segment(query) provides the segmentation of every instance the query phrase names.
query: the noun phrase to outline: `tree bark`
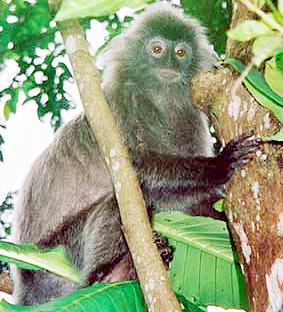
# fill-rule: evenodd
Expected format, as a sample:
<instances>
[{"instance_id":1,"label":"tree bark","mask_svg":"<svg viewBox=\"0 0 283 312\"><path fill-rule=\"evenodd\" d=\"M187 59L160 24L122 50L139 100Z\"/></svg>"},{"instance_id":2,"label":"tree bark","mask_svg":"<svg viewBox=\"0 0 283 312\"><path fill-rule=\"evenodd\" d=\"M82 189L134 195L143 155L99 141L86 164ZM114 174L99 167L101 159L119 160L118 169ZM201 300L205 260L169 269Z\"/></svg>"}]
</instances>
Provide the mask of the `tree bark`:
<instances>
[{"instance_id":1,"label":"tree bark","mask_svg":"<svg viewBox=\"0 0 283 312\"><path fill-rule=\"evenodd\" d=\"M233 179L227 184L225 211L228 217L229 225L236 249L240 255L240 262L248 284L249 312L278 312L283 310L283 144L265 143L251 162L234 175ZM209 113L212 122L216 129L218 136L224 144L241 133L254 131L258 137L264 137L273 133L281 127L278 122L267 109L261 107L243 86L238 89L235 95L231 95L234 83L238 76L231 68L227 66L211 73L203 73L194 79L192 96L194 103L198 103L199 107ZM228 40L226 55L238 59L247 64L251 58L251 43L241 43ZM238 1L234 1L234 6L232 22L232 27L248 18L255 17Z\"/></svg>"}]
</instances>

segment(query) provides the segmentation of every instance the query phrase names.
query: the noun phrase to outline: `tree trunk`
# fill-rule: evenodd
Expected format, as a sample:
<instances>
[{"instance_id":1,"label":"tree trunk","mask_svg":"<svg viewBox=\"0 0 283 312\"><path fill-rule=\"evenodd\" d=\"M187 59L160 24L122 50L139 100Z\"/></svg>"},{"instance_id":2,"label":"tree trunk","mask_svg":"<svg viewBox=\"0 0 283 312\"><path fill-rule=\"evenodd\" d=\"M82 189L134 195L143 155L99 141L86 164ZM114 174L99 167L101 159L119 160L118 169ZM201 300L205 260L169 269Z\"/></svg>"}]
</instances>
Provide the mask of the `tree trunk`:
<instances>
[{"instance_id":1,"label":"tree trunk","mask_svg":"<svg viewBox=\"0 0 283 312\"><path fill-rule=\"evenodd\" d=\"M227 184L225 211L228 217L230 230L237 250L240 255L240 261L248 286L249 312L278 312L283 310L283 163L283 144L265 143L257 153L255 159L235 174L232 180ZM279 129L279 123L268 110L261 107L243 86L238 89L235 95L232 95L233 85L238 76L231 68L227 66L212 73L202 73L193 81L193 101L203 110L208 112L215 127L219 138L225 143L242 133L254 131L257 136L262 137L272 134ZM251 57L251 44L235 42L228 39L226 56L239 59L247 64ZM234 1L232 27L236 25L245 19L253 17L239 1Z\"/></svg>"}]
</instances>

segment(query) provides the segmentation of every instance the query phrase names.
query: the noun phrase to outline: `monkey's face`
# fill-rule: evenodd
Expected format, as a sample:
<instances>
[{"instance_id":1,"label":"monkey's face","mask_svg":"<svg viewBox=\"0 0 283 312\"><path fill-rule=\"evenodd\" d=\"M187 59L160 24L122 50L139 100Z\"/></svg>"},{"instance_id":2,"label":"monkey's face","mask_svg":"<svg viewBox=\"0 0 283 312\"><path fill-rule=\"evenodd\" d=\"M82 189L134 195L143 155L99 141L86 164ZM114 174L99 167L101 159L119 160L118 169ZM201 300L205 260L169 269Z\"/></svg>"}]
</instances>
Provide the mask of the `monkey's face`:
<instances>
[{"instance_id":1,"label":"monkey's face","mask_svg":"<svg viewBox=\"0 0 283 312\"><path fill-rule=\"evenodd\" d=\"M155 37L147 43L145 48L148 57L148 61L150 65L150 70L155 79L157 79L163 83L167 84L178 83L185 83L188 70L189 70L189 66L192 60L192 48L187 42L181 41L176 41L176 42L163 38L159 37Z\"/></svg>"},{"instance_id":2,"label":"monkey's face","mask_svg":"<svg viewBox=\"0 0 283 312\"><path fill-rule=\"evenodd\" d=\"M198 45L197 30L182 19L165 11L156 16L156 15L148 17L140 26L139 23L129 37L131 41L128 47L127 56L125 59L126 66L131 63L131 77L136 76L142 84L151 85L158 87L166 86L167 87L181 85L187 85L193 75L198 67L199 60L198 53Z\"/></svg>"}]
</instances>

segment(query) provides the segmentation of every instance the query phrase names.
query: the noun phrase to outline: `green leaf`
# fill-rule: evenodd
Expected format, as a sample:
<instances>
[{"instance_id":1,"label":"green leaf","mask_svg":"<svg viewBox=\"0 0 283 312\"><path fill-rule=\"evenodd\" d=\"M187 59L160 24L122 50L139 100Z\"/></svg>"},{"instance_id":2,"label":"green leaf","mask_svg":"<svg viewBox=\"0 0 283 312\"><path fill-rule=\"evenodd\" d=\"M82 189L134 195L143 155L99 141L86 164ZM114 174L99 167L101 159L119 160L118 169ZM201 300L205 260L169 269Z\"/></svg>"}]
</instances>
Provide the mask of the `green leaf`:
<instances>
[{"instance_id":1,"label":"green leaf","mask_svg":"<svg viewBox=\"0 0 283 312\"><path fill-rule=\"evenodd\" d=\"M232 39L245 42L250 40L259 36L265 35L273 31L265 24L262 22L254 20L247 20L245 21L234 28L229 30L227 33L228 37Z\"/></svg>"},{"instance_id":2,"label":"green leaf","mask_svg":"<svg viewBox=\"0 0 283 312\"><path fill-rule=\"evenodd\" d=\"M276 64L277 68L283 72L283 53L280 53L276 55Z\"/></svg>"},{"instance_id":3,"label":"green leaf","mask_svg":"<svg viewBox=\"0 0 283 312\"><path fill-rule=\"evenodd\" d=\"M283 124L283 108L274 103L274 102L267 97L260 91L252 85L249 81L245 79L244 82L244 84L252 95L256 100L258 102L264 107L268 108L279 121Z\"/></svg>"},{"instance_id":4,"label":"green leaf","mask_svg":"<svg viewBox=\"0 0 283 312\"><path fill-rule=\"evenodd\" d=\"M8 120L11 112L9 105L6 103L4 106L3 112L4 116L5 119Z\"/></svg>"},{"instance_id":5,"label":"green leaf","mask_svg":"<svg viewBox=\"0 0 283 312\"><path fill-rule=\"evenodd\" d=\"M67 255L65 250L62 246L58 246L50 249L44 250L40 249L36 246L32 244L18 245L12 243L1 241L0 244L0 260L6 262L13 263L20 267L24 269L29 269L34 270L45 269L53 273L63 277L73 282L80 283L80 275L71 263Z\"/></svg>"},{"instance_id":6,"label":"green leaf","mask_svg":"<svg viewBox=\"0 0 283 312\"><path fill-rule=\"evenodd\" d=\"M153 1L149 0L111 0L113 1L105 0L98 0L94 1L84 0L64 0L59 11L57 13L55 17L55 21L60 21L68 19L88 17L89 16L96 16L94 17L109 15L114 13L122 7L129 7L133 9L139 10L143 8L148 3Z\"/></svg>"},{"instance_id":7,"label":"green leaf","mask_svg":"<svg viewBox=\"0 0 283 312\"><path fill-rule=\"evenodd\" d=\"M12 305L5 302L0 302L0 312L21 312L25 311L40 312L58 312L62 311L75 312L84 312L88 311L95 312L117 312L121 311L126 312L146 312L147 310L138 282L127 281L129 282L111 283L97 283L90 287L78 290L67 296L62 297L43 304L32 306L26 306ZM196 311L199 312L202 310Z\"/></svg>"},{"instance_id":8,"label":"green leaf","mask_svg":"<svg viewBox=\"0 0 283 312\"><path fill-rule=\"evenodd\" d=\"M221 199L219 200L213 204L213 208L216 210L221 212L224 211L224 199Z\"/></svg>"},{"instance_id":9,"label":"green leaf","mask_svg":"<svg viewBox=\"0 0 283 312\"><path fill-rule=\"evenodd\" d=\"M276 58L272 58L271 60L266 62L265 65L265 69L264 76L266 81L272 90L276 93L282 97L283 97L283 71L279 70L277 66Z\"/></svg>"},{"instance_id":10,"label":"green leaf","mask_svg":"<svg viewBox=\"0 0 283 312\"><path fill-rule=\"evenodd\" d=\"M194 217L178 212L171 213L163 212L154 216L154 230L169 238L170 243L175 247L174 257L170 267L170 277L175 291L185 296L188 301L203 305L219 305L227 307L243 308L247 308L247 301L244 278L234 256L228 230L225 222L204 217Z\"/></svg>"},{"instance_id":11,"label":"green leaf","mask_svg":"<svg viewBox=\"0 0 283 312\"><path fill-rule=\"evenodd\" d=\"M274 34L261 36L255 39L255 40L252 47L252 51L255 57L255 61L258 66L266 59L270 57L272 57L279 53L283 52L283 38L280 34L274 33L272 33Z\"/></svg>"},{"instance_id":12,"label":"green leaf","mask_svg":"<svg viewBox=\"0 0 283 312\"><path fill-rule=\"evenodd\" d=\"M226 45L226 38L227 40L226 32L230 27L232 12L232 1L225 1L219 0L215 1L209 0L181 0L182 7L183 7L186 13L190 14L200 20L202 24L207 28L208 32L208 36L210 41L214 46L216 50L219 54L225 53Z\"/></svg>"},{"instance_id":13,"label":"green leaf","mask_svg":"<svg viewBox=\"0 0 283 312\"><path fill-rule=\"evenodd\" d=\"M276 105L283 107L283 98L274 92L272 90L268 85L264 79L263 75L257 70L251 70L246 78L245 77L244 83L247 81L252 87L260 93L262 94L261 99L264 97L271 101ZM244 71L245 67L241 62L237 60L232 58L225 59L225 63L229 64L233 66L233 68L242 73ZM263 104L259 101L263 106L265 105Z\"/></svg>"}]
</instances>

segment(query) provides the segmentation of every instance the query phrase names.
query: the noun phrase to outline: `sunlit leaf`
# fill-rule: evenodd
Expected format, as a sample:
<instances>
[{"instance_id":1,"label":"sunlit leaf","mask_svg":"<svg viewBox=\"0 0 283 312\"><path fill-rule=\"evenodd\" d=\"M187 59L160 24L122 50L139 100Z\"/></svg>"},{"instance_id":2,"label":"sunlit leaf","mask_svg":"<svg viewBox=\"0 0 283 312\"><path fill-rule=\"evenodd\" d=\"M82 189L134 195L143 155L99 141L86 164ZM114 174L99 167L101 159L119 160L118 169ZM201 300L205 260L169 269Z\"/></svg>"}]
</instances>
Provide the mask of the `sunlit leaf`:
<instances>
[{"instance_id":1,"label":"sunlit leaf","mask_svg":"<svg viewBox=\"0 0 283 312\"><path fill-rule=\"evenodd\" d=\"M256 64L259 65L266 59L270 57L272 57L279 53L283 52L283 38L280 34L274 33L271 35L267 35L256 38L254 42L252 47L252 51L255 57Z\"/></svg>"},{"instance_id":2,"label":"sunlit leaf","mask_svg":"<svg viewBox=\"0 0 283 312\"><path fill-rule=\"evenodd\" d=\"M277 63L275 58L272 58L270 61L266 62L265 66L265 70L264 75L266 81L272 90L278 94L282 97L283 97L283 71L282 71L277 67Z\"/></svg>"},{"instance_id":3,"label":"sunlit leaf","mask_svg":"<svg viewBox=\"0 0 283 312\"><path fill-rule=\"evenodd\" d=\"M119 283L97 283L90 287L77 290L69 295L50 301L46 303L32 306L22 306L9 304L5 302L0 302L0 312L61 312L65 311L72 312L84 312L88 311L95 312L112 312L116 311L131 312L146 312L147 310L138 282L121 282ZM201 310L195 310L195 312L201 312Z\"/></svg>"},{"instance_id":4,"label":"sunlit leaf","mask_svg":"<svg viewBox=\"0 0 283 312\"><path fill-rule=\"evenodd\" d=\"M244 308L247 306L247 299L245 291L245 282L238 263L235 260L228 230L225 222L204 217L194 217L178 212L162 212L154 216L154 230L169 238L169 241L175 248L173 261L170 266L170 277L175 291L183 295L190 301L195 302L201 305L219 305L227 307Z\"/></svg>"},{"instance_id":5,"label":"sunlit leaf","mask_svg":"<svg viewBox=\"0 0 283 312\"><path fill-rule=\"evenodd\" d=\"M80 276L77 271L71 263L66 253L64 248L62 246L58 246L51 249L45 250L40 249L36 246L31 244L21 245L17 245L12 243L1 241L0 244L0 260L6 262L12 263L24 269L29 269L34 270L45 269L53 273L63 277L74 282L80 282Z\"/></svg>"},{"instance_id":6,"label":"sunlit leaf","mask_svg":"<svg viewBox=\"0 0 283 312\"><path fill-rule=\"evenodd\" d=\"M115 0L111 1L107 0L98 0L94 1L84 0L64 0L59 11L57 13L55 17L55 21L60 21L68 19L77 18L81 18L91 16L102 16L109 15L114 13L122 7L129 7L133 9L139 10L143 8L148 3L153 1L149 0Z\"/></svg>"},{"instance_id":7,"label":"sunlit leaf","mask_svg":"<svg viewBox=\"0 0 283 312\"><path fill-rule=\"evenodd\" d=\"M227 33L228 37L232 39L245 42L250 40L256 37L268 34L268 33L272 32L271 28L270 28L265 24L262 22L254 20L247 20L245 21L234 28L230 29Z\"/></svg>"}]
</instances>

